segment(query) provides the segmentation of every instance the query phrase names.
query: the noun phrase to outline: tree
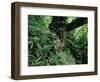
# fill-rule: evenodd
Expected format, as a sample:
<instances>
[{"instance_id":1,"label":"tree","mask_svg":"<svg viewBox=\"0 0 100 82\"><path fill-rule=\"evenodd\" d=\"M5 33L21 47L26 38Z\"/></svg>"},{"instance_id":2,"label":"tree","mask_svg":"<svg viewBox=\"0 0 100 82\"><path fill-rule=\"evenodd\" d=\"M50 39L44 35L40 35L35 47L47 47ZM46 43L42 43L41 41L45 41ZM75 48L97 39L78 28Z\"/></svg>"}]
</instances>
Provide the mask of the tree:
<instances>
[{"instance_id":1,"label":"tree","mask_svg":"<svg viewBox=\"0 0 100 82\"><path fill-rule=\"evenodd\" d=\"M29 15L28 18L28 65L31 66L49 65L59 65L76 64L86 64L87 62L87 18L83 17L73 17L73 19L70 19L71 17L52 16L37 16ZM69 23L69 19L71 20Z\"/></svg>"}]
</instances>

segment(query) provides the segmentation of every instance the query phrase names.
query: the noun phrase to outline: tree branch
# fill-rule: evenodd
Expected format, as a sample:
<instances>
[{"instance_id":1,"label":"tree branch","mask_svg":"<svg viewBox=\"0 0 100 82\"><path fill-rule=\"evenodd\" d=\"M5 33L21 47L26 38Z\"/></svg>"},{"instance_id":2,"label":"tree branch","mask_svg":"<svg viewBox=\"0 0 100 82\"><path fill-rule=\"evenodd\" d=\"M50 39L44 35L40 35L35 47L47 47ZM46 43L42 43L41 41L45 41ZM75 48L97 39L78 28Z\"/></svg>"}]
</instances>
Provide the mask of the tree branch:
<instances>
[{"instance_id":1,"label":"tree branch","mask_svg":"<svg viewBox=\"0 0 100 82\"><path fill-rule=\"evenodd\" d=\"M87 23L87 18L76 18L76 19L71 22L72 23L66 24L65 32L66 31L72 31L72 30L77 28Z\"/></svg>"}]
</instances>

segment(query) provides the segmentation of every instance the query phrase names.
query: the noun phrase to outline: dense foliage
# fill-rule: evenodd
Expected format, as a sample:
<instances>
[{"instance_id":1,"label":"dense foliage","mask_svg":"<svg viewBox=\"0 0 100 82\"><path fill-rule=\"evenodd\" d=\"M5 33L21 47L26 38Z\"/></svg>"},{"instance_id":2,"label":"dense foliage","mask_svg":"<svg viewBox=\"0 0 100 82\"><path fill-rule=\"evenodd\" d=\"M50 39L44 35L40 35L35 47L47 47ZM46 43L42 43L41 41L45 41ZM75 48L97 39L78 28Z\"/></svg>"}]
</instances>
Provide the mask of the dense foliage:
<instances>
[{"instance_id":1,"label":"dense foliage","mask_svg":"<svg viewBox=\"0 0 100 82\"><path fill-rule=\"evenodd\" d=\"M62 65L79 64L85 64L89 63L87 61L87 29L87 18L73 17L69 17L51 16L37 16L29 15L28 18L28 66L37 66L54 65Z\"/></svg>"}]
</instances>

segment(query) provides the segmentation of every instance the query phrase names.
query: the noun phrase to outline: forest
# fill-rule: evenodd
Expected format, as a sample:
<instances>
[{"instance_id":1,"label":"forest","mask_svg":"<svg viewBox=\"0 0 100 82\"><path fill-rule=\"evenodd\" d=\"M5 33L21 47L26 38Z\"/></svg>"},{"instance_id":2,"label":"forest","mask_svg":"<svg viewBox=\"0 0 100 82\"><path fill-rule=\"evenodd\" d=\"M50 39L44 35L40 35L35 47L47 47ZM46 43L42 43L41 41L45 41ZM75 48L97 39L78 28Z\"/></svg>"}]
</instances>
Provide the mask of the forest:
<instances>
[{"instance_id":1,"label":"forest","mask_svg":"<svg viewBox=\"0 0 100 82\"><path fill-rule=\"evenodd\" d=\"M28 15L28 66L44 66L61 65L65 65L82 64L87 64L88 62L88 28L88 19L85 17L80 17L62 16L50 16L32 15Z\"/></svg>"}]
</instances>

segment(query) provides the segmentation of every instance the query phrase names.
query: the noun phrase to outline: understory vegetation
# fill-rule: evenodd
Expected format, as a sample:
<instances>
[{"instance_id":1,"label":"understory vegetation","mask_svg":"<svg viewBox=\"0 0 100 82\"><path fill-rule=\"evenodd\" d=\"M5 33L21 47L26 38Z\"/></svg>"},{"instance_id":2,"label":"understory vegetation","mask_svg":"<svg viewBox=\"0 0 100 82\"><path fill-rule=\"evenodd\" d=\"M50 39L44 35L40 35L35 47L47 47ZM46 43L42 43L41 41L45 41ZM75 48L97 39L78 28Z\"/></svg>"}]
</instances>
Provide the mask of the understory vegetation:
<instances>
[{"instance_id":1,"label":"understory vegetation","mask_svg":"<svg viewBox=\"0 0 100 82\"><path fill-rule=\"evenodd\" d=\"M85 64L89 63L87 61L88 56L87 55L87 47L88 39L87 35L88 31L87 24L87 18L83 17L70 17L52 16L44 16L28 15L28 66L40 66L57 65L64 65L81 64Z\"/></svg>"}]
</instances>

